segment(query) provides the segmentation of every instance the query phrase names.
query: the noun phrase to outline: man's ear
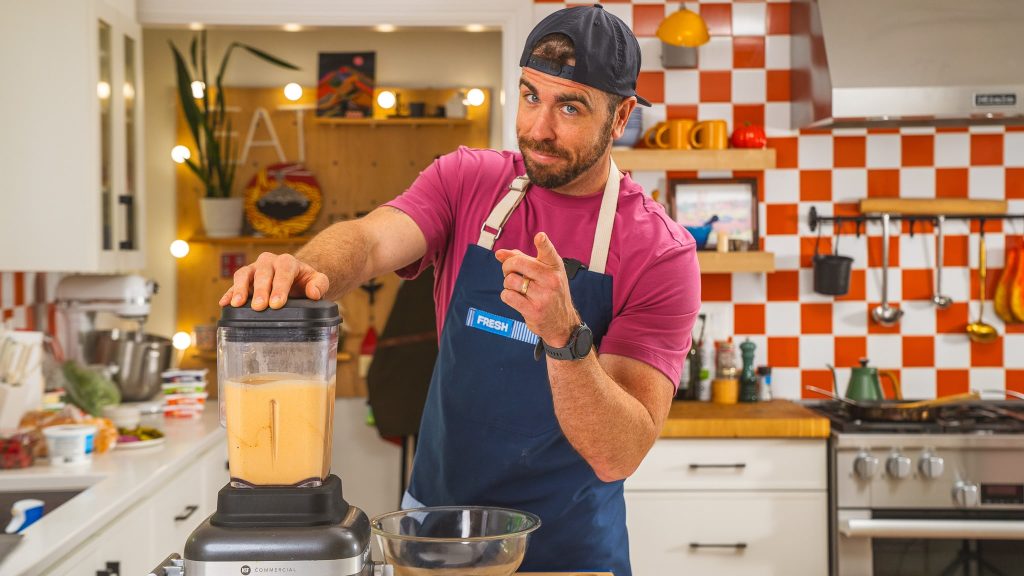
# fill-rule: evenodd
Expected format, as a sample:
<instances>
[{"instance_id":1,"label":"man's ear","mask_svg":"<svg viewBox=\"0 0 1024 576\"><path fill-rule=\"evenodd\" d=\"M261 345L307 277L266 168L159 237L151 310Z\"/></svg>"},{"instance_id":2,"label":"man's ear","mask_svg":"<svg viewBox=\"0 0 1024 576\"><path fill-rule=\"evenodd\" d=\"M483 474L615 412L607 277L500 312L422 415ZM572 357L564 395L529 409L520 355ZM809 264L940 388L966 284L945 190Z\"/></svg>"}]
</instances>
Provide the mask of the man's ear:
<instances>
[{"instance_id":1,"label":"man's ear","mask_svg":"<svg viewBox=\"0 0 1024 576\"><path fill-rule=\"evenodd\" d=\"M637 104L636 97L629 97L622 100L616 108L612 126L612 132L613 140L620 138L624 131L627 122L631 113Z\"/></svg>"}]
</instances>

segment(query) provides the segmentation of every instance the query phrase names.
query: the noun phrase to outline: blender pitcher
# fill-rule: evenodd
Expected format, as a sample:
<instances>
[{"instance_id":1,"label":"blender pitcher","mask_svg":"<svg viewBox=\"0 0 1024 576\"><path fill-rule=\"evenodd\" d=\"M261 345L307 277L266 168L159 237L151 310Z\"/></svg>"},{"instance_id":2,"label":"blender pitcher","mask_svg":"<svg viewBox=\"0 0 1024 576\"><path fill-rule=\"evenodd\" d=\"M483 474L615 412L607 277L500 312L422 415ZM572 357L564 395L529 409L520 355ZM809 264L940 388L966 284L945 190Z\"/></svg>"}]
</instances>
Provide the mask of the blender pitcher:
<instances>
[{"instance_id":1,"label":"blender pitcher","mask_svg":"<svg viewBox=\"0 0 1024 576\"><path fill-rule=\"evenodd\" d=\"M218 328L218 383L221 425L227 429L231 483L234 487L280 486L319 487L330 472L339 325L341 321L335 302L289 299L283 308L254 311L248 303L240 307L224 306Z\"/></svg>"}]
</instances>

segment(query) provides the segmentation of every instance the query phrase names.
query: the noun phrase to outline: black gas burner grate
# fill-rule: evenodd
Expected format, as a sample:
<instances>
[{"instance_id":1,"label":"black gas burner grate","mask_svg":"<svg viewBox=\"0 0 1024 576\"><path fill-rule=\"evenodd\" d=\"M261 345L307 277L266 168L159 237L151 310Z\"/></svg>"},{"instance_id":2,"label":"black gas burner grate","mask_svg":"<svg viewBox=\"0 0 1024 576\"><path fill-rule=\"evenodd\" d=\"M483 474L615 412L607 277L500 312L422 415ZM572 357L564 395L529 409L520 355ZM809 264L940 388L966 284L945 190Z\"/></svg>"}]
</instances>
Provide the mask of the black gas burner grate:
<instances>
[{"instance_id":1,"label":"black gas burner grate","mask_svg":"<svg viewBox=\"0 0 1024 576\"><path fill-rule=\"evenodd\" d=\"M937 409L935 420L926 422L902 422L870 421L855 419L850 416L846 404L836 401L819 402L808 406L828 417L834 430L849 433L904 434L1013 434L1024 433L1024 401L986 401L946 406Z\"/></svg>"}]
</instances>

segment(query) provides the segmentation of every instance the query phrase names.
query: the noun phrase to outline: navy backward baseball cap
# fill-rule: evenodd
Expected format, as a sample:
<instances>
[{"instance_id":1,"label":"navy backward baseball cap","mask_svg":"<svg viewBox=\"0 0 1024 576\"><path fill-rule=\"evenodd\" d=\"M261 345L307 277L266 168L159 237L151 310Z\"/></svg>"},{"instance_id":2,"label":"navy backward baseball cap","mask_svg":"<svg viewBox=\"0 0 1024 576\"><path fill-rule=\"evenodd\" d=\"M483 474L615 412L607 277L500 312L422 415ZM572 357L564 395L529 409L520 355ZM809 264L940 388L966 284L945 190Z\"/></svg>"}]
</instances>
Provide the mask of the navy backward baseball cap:
<instances>
[{"instance_id":1,"label":"navy backward baseball cap","mask_svg":"<svg viewBox=\"0 0 1024 576\"><path fill-rule=\"evenodd\" d=\"M640 47L633 33L621 19L605 11L599 3L592 6L580 6L560 10L543 19L533 30L528 37L520 62L520 67L526 67L624 97L636 97L639 104L650 107L651 103L636 93L636 81L640 70L641 58ZM534 48L543 37L555 33L564 34L573 41L575 53L575 65L562 66L532 54Z\"/></svg>"}]
</instances>

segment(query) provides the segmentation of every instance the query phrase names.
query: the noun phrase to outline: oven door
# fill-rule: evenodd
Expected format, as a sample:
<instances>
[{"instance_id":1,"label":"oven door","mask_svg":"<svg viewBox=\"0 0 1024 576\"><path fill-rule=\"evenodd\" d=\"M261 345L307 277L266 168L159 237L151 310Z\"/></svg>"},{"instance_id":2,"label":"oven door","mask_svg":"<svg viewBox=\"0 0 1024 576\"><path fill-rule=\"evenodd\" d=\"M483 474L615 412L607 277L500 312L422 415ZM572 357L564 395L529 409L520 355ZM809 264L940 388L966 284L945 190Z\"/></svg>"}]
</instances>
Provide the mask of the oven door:
<instances>
[{"instance_id":1,"label":"oven door","mask_svg":"<svg viewBox=\"0 0 1024 576\"><path fill-rule=\"evenodd\" d=\"M838 576L917 576L978 575L993 576L1021 574L1024 563L1024 512L1017 510L963 511L952 510L839 510L837 517L837 559Z\"/></svg>"}]
</instances>

